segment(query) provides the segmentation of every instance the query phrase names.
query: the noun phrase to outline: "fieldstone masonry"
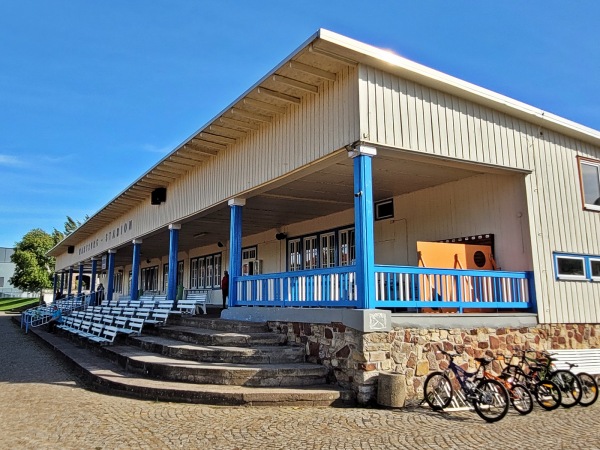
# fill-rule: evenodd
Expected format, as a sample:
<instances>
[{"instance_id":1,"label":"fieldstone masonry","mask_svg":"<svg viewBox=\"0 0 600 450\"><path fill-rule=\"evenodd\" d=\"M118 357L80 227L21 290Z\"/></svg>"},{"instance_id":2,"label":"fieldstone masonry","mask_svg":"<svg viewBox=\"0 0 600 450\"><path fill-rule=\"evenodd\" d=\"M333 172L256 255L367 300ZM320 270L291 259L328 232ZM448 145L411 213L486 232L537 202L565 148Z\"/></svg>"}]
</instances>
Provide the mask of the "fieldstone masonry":
<instances>
[{"instance_id":1,"label":"fieldstone masonry","mask_svg":"<svg viewBox=\"0 0 600 450\"><path fill-rule=\"evenodd\" d=\"M379 332L363 333L339 323L323 324L314 324L291 322L269 322L270 328L287 335L289 341L305 345L308 361L330 367L330 380L353 391L359 404L366 404L376 401L379 372L390 372L404 374L406 382L406 396L409 403L421 398L423 385L426 376L431 370L445 369L448 364L444 356L435 352L440 347L448 351L456 351L463 354L463 368L475 369L476 365L473 358L487 355L496 357L501 354L508 354L521 349L545 350L558 349L600 348L600 324L549 324L520 328L473 328L469 329L415 328L394 328L389 332ZM494 361L493 369L497 372L501 371L500 361Z\"/></svg>"}]
</instances>

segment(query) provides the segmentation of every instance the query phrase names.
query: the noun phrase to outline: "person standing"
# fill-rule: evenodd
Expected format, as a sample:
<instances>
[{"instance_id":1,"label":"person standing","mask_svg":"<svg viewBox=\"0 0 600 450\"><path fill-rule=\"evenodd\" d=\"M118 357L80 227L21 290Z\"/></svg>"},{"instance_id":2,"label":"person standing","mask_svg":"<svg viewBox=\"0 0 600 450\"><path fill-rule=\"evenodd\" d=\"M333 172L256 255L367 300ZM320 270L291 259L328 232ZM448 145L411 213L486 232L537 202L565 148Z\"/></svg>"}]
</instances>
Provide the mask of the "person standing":
<instances>
[{"instance_id":1,"label":"person standing","mask_svg":"<svg viewBox=\"0 0 600 450\"><path fill-rule=\"evenodd\" d=\"M223 299L223 309L227 309L227 299L229 291L229 278L228 271L224 271L224 274L221 281L221 287Z\"/></svg>"},{"instance_id":2,"label":"person standing","mask_svg":"<svg viewBox=\"0 0 600 450\"><path fill-rule=\"evenodd\" d=\"M104 299L104 287L102 283L99 283L96 293L96 305L101 305L101 303Z\"/></svg>"}]
</instances>

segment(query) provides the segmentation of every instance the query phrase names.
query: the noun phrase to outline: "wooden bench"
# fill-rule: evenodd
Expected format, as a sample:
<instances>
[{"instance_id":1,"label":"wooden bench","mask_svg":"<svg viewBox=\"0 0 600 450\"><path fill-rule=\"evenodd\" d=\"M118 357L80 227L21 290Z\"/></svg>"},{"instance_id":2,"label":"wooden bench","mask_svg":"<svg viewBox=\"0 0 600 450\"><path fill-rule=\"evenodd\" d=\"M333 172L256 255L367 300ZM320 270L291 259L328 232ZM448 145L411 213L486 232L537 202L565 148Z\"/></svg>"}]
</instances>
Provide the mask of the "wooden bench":
<instances>
[{"instance_id":1,"label":"wooden bench","mask_svg":"<svg viewBox=\"0 0 600 450\"><path fill-rule=\"evenodd\" d=\"M176 307L181 313L197 314L201 308L205 315L206 313L206 304L208 295L204 292L187 292L186 298L178 301Z\"/></svg>"},{"instance_id":2,"label":"wooden bench","mask_svg":"<svg viewBox=\"0 0 600 450\"><path fill-rule=\"evenodd\" d=\"M90 337L89 338L91 341L99 343L102 345L109 345L113 343L117 335L118 329L114 326L104 326L99 335Z\"/></svg>"},{"instance_id":3,"label":"wooden bench","mask_svg":"<svg viewBox=\"0 0 600 450\"><path fill-rule=\"evenodd\" d=\"M151 315L151 317L145 320L145 324L151 324L157 326L165 324L171 311L170 309L153 309Z\"/></svg>"},{"instance_id":4,"label":"wooden bench","mask_svg":"<svg viewBox=\"0 0 600 450\"><path fill-rule=\"evenodd\" d=\"M600 349L552 349L547 352L555 359L554 364L557 369L567 369L577 374L583 372L590 374L598 381L600 381ZM570 363L578 365L571 369L567 363Z\"/></svg>"}]
</instances>

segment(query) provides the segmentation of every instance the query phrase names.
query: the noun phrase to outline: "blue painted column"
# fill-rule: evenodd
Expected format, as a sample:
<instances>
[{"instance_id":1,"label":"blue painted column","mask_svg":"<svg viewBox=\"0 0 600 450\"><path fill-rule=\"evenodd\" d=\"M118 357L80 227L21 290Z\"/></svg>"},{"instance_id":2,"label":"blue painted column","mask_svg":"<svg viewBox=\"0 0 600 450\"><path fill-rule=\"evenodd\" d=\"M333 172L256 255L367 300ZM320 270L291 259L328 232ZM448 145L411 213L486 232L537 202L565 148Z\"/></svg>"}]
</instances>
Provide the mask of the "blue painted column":
<instances>
[{"instance_id":1,"label":"blue painted column","mask_svg":"<svg viewBox=\"0 0 600 450\"><path fill-rule=\"evenodd\" d=\"M90 290L92 297L92 305L96 305L98 304L96 300L96 287L97 265L97 259L95 258L91 258L91 271Z\"/></svg>"},{"instance_id":2,"label":"blue painted column","mask_svg":"<svg viewBox=\"0 0 600 450\"><path fill-rule=\"evenodd\" d=\"M60 292L61 296L62 297L64 293L64 289L65 273L63 272L61 272Z\"/></svg>"},{"instance_id":3,"label":"blue painted column","mask_svg":"<svg viewBox=\"0 0 600 450\"><path fill-rule=\"evenodd\" d=\"M139 296L139 277L141 261L141 249L142 239L136 239L132 241L133 247L132 275L131 280L130 291L130 295L132 300L138 300Z\"/></svg>"},{"instance_id":4,"label":"blue painted column","mask_svg":"<svg viewBox=\"0 0 600 450\"><path fill-rule=\"evenodd\" d=\"M112 300L113 296L114 284L114 274L115 260L114 262L116 250L108 250L108 257L107 276L108 276L107 280L106 297L108 301Z\"/></svg>"},{"instance_id":5,"label":"blue painted column","mask_svg":"<svg viewBox=\"0 0 600 450\"><path fill-rule=\"evenodd\" d=\"M67 294L69 297L72 293L72 284L73 270L73 266L70 266L69 269L68 279Z\"/></svg>"},{"instance_id":6,"label":"blue painted column","mask_svg":"<svg viewBox=\"0 0 600 450\"><path fill-rule=\"evenodd\" d=\"M78 275L77 294L79 297L82 293L82 287L83 281L82 283L83 274L83 270L84 268L83 263L81 263L79 264Z\"/></svg>"},{"instance_id":7,"label":"blue painted column","mask_svg":"<svg viewBox=\"0 0 600 450\"><path fill-rule=\"evenodd\" d=\"M58 276L56 272L55 272L53 276L53 302L57 301L56 300L57 288L58 280Z\"/></svg>"},{"instance_id":8,"label":"blue painted column","mask_svg":"<svg viewBox=\"0 0 600 450\"><path fill-rule=\"evenodd\" d=\"M358 309L369 309L375 307L375 283L374 238L373 196L372 173L372 157L378 153L375 148L362 145L358 145L353 151L349 152L349 156L354 159L354 195L356 254L356 280Z\"/></svg>"},{"instance_id":9,"label":"blue painted column","mask_svg":"<svg viewBox=\"0 0 600 450\"><path fill-rule=\"evenodd\" d=\"M167 300L171 300L175 301L177 292L177 271L178 249L178 243L179 231L181 228L181 224L169 224L170 237L168 275Z\"/></svg>"},{"instance_id":10,"label":"blue painted column","mask_svg":"<svg viewBox=\"0 0 600 450\"><path fill-rule=\"evenodd\" d=\"M245 204L245 199L234 198L228 201L230 208L230 239L229 262L229 294L227 307L236 306L237 296L237 292L234 282L241 276L242 268L242 209Z\"/></svg>"}]
</instances>

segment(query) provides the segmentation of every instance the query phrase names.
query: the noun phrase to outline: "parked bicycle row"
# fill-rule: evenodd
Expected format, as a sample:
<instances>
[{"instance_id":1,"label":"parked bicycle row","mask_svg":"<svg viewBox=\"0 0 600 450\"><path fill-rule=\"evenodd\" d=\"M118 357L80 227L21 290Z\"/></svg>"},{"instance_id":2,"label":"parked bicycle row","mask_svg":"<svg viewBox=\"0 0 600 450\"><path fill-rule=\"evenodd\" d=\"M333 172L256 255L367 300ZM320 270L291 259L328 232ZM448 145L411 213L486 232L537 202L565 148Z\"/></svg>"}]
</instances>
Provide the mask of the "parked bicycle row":
<instances>
[{"instance_id":1,"label":"parked bicycle row","mask_svg":"<svg viewBox=\"0 0 600 450\"><path fill-rule=\"evenodd\" d=\"M568 408L578 405L591 406L598 399L598 387L595 378L586 372L574 373L572 369L576 369L577 364L567 363L569 369L555 369L553 354L546 351L523 350L509 355L498 355L497 360L502 363L502 371L497 375L488 368L496 358L488 357L475 358L479 368L470 373L455 361L460 355L441 349L437 351L449 359L448 368L442 371L434 371L427 376L424 386L424 399L433 410L440 411L452 406L456 407L462 404L470 404L479 416L490 423L500 420L508 413L510 405L519 413L525 415L532 411L535 399L539 406L547 410L553 410L560 406Z\"/></svg>"}]
</instances>

